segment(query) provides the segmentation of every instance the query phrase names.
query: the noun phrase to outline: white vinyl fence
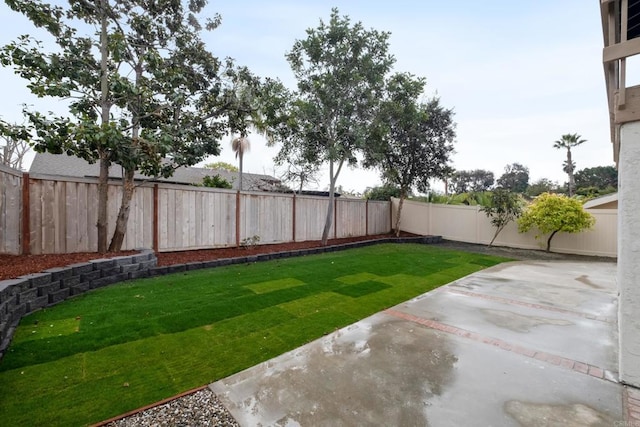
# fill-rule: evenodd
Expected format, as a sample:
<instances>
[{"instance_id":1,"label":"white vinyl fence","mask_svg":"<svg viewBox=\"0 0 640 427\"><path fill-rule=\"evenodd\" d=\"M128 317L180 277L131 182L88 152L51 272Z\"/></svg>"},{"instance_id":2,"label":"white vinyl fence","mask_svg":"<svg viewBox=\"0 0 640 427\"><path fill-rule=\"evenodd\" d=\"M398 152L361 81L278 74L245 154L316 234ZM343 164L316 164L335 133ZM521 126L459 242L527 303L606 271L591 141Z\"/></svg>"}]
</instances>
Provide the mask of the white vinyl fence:
<instances>
[{"instance_id":1,"label":"white vinyl fence","mask_svg":"<svg viewBox=\"0 0 640 427\"><path fill-rule=\"evenodd\" d=\"M444 239L479 244L488 244L496 231L486 214L480 210L480 206L466 206L435 204L405 201L401 215L401 230L412 233L428 235L441 235ZM597 219L594 228L580 233L557 233L551 241L551 250L555 252L612 257L617 257L617 209L591 209L587 211ZM495 246L534 249L545 249L548 235L535 239L536 230L518 234L516 222L512 222L500 233L494 243ZM399 200L392 199L394 222Z\"/></svg>"}]
</instances>

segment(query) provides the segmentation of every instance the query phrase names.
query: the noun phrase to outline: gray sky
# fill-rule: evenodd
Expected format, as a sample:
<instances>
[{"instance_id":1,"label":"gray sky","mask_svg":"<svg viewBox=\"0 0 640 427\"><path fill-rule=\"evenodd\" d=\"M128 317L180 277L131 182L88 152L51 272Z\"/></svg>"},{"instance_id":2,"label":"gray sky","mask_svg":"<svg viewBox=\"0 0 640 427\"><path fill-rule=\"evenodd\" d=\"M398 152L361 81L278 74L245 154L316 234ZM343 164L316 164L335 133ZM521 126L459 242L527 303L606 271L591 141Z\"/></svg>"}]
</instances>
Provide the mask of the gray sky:
<instances>
[{"instance_id":1,"label":"gray sky","mask_svg":"<svg viewBox=\"0 0 640 427\"><path fill-rule=\"evenodd\" d=\"M438 95L445 107L454 108L457 125L457 139L453 164L456 169L489 169L499 178L506 164L517 162L529 167L531 182L543 177L562 183L567 179L561 168L566 153L553 148L553 142L566 133L577 133L589 141L572 151L578 168L613 165L601 55L603 45L598 0L495 0L423 1L297 0L273 0L269 1L237 0L232 2L210 2L206 12L222 14L222 27L203 35L210 50L219 57L231 56L238 64L247 65L256 75L280 78L288 87L295 88L295 82L284 56L296 39L305 38L305 30L328 18L332 7L368 28L391 32L390 51L396 58L395 71L409 72L427 78L427 96ZM24 82L9 69L0 69L3 93L0 99L0 116L6 120L21 122L21 103L33 104L39 109L55 111L60 108L58 102L33 99ZM245 171L274 174L272 160L278 148L267 148L260 137L252 136L252 150L244 158ZM1 45L24 33L37 34L26 19L10 10L3 2L0 6ZM360 191L379 183L378 172L357 169L343 171L337 182L346 189ZM221 156L206 160L235 163L229 140L223 140ZM328 187L328 177L324 176L317 187Z\"/></svg>"}]
</instances>

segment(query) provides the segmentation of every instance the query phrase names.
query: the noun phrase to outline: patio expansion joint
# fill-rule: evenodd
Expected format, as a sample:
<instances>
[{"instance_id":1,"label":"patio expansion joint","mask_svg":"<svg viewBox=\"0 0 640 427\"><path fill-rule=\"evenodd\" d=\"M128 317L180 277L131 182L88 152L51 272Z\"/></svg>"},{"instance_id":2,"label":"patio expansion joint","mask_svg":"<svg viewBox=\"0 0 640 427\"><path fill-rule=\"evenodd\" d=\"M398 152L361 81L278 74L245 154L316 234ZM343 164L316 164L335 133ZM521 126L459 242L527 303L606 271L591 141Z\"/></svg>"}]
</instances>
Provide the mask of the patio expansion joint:
<instances>
[{"instance_id":1,"label":"patio expansion joint","mask_svg":"<svg viewBox=\"0 0 640 427\"><path fill-rule=\"evenodd\" d=\"M388 309L383 312L388 315L415 323L439 331L447 333L499 348L505 351L510 351L521 355L583 374L615 383L618 383L617 377L617 373L597 366L549 353L510 343L506 341L435 321L406 313L392 309Z\"/></svg>"},{"instance_id":2,"label":"patio expansion joint","mask_svg":"<svg viewBox=\"0 0 640 427\"><path fill-rule=\"evenodd\" d=\"M448 288L446 292L494 301L511 305L516 305L531 308L566 314L567 314L601 322L613 324L617 323L615 319L611 319L603 316L598 316L590 314L556 307L542 304L531 303L523 301L512 299L478 293L456 289L452 289Z\"/></svg>"}]
</instances>

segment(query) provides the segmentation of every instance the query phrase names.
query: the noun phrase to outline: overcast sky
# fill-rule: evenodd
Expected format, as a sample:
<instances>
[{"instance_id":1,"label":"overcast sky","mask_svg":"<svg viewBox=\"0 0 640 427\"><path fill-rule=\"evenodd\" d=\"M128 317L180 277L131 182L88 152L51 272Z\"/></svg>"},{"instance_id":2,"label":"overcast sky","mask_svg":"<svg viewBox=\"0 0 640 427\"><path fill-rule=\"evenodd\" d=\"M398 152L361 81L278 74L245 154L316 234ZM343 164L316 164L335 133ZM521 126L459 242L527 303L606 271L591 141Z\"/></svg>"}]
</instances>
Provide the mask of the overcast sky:
<instances>
[{"instance_id":1,"label":"overcast sky","mask_svg":"<svg viewBox=\"0 0 640 427\"><path fill-rule=\"evenodd\" d=\"M231 57L260 76L280 78L288 87L295 88L295 82L285 57L296 39L304 39L306 28L317 27L320 19L327 20L332 7L368 28L390 32L390 51L396 58L395 71L408 72L427 78L427 96L439 95L443 106L454 109L457 126L457 137L453 166L457 169L488 169L499 178L506 164L517 162L530 168L530 182L544 177L562 183L567 179L561 168L566 153L553 148L553 142L566 133L577 133L589 141L573 150L577 168L613 165L603 72L601 60L603 43L598 1L574 0L460 0L456 1L414 0L381 1L339 0L272 0L268 1L236 0L210 3L206 12L222 14L222 26L203 36L212 52L220 57ZM25 83L8 69L0 69L2 92L0 99L0 116L6 120L21 122L21 103L33 104L44 110L58 108L55 102L44 103L30 96ZM274 174L272 160L278 149L267 148L260 137L252 136L252 150L244 158L246 172ZM4 45L20 34L33 32L29 22L2 3L0 7L0 44ZM379 183L378 172L357 169L343 171L337 182L346 189L360 191ZM235 163L229 140L223 140L221 156L207 160ZM325 175L317 187L326 189L329 180Z\"/></svg>"}]
</instances>

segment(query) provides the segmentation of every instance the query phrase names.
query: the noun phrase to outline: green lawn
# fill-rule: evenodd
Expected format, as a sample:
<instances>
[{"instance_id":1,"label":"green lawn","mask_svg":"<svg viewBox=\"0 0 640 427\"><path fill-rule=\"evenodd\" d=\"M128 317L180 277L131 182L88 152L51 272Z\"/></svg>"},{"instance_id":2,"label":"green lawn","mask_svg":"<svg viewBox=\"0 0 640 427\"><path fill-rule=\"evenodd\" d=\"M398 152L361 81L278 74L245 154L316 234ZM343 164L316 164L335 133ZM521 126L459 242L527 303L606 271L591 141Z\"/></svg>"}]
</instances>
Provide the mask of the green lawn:
<instances>
[{"instance_id":1,"label":"green lawn","mask_svg":"<svg viewBox=\"0 0 640 427\"><path fill-rule=\"evenodd\" d=\"M100 421L225 377L292 349L365 317L471 273L506 260L502 258L440 249L436 246L384 244L346 251L205 270L122 283L94 291L51 308L37 312L23 319L5 356L0 363L0 424L9 426L58 425L83 425Z\"/></svg>"}]
</instances>

